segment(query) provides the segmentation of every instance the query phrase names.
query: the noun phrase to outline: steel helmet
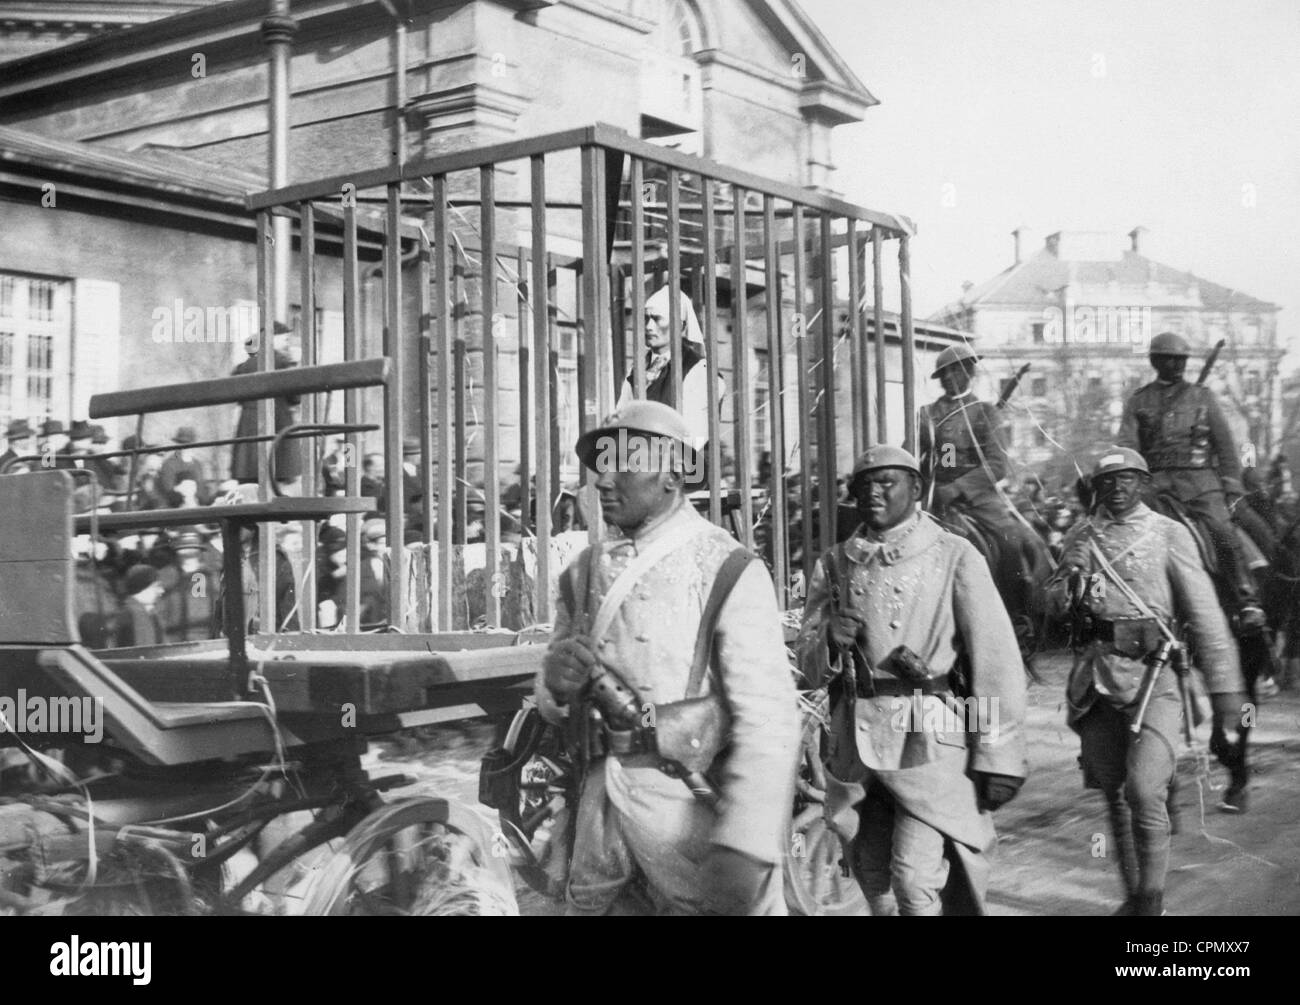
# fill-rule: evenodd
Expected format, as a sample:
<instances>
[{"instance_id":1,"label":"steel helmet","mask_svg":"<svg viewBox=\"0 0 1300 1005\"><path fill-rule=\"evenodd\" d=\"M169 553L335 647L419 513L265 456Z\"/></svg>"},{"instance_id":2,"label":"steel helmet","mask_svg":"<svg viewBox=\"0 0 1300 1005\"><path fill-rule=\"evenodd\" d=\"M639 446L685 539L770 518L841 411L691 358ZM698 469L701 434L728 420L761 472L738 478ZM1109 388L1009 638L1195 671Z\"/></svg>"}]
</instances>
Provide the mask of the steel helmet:
<instances>
[{"instance_id":1,"label":"steel helmet","mask_svg":"<svg viewBox=\"0 0 1300 1005\"><path fill-rule=\"evenodd\" d=\"M863 473L884 468L903 468L920 476L920 467L918 461L910 452L896 446L876 444L869 447L855 462L850 479L850 485Z\"/></svg>"},{"instance_id":2,"label":"steel helmet","mask_svg":"<svg viewBox=\"0 0 1300 1005\"><path fill-rule=\"evenodd\" d=\"M978 362L981 358L965 343L956 345L950 346L941 351L936 360L934 372L930 374L932 378L937 378L940 372L947 367L956 363L969 360L973 363Z\"/></svg>"},{"instance_id":3,"label":"steel helmet","mask_svg":"<svg viewBox=\"0 0 1300 1005\"><path fill-rule=\"evenodd\" d=\"M1148 355L1159 355L1187 357L1191 355L1190 345L1182 336L1172 332L1163 332L1152 338L1149 346Z\"/></svg>"},{"instance_id":4,"label":"steel helmet","mask_svg":"<svg viewBox=\"0 0 1300 1005\"><path fill-rule=\"evenodd\" d=\"M620 429L635 434L663 437L679 442L688 450L695 450L694 439L684 417L668 405L653 401L637 400L629 403L609 415L600 427L589 430L578 439L574 450L585 467L595 470L597 456L610 438L617 440Z\"/></svg>"},{"instance_id":5,"label":"steel helmet","mask_svg":"<svg viewBox=\"0 0 1300 1005\"><path fill-rule=\"evenodd\" d=\"M1098 459L1095 465L1091 476L1094 480L1102 475L1129 470L1137 471L1144 474L1149 474L1149 468L1143 456L1137 451L1123 447L1113 446L1107 448Z\"/></svg>"}]
</instances>

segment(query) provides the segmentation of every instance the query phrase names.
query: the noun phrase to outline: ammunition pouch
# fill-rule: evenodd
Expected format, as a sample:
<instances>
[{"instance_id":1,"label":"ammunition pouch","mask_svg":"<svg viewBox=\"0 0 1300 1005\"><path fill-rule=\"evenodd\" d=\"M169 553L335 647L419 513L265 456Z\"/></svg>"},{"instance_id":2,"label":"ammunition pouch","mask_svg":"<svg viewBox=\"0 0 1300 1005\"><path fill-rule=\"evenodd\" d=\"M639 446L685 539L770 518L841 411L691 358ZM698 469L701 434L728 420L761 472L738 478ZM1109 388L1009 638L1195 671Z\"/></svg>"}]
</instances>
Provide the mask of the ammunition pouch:
<instances>
[{"instance_id":1,"label":"ammunition pouch","mask_svg":"<svg viewBox=\"0 0 1300 1005\"><path fill-rule=\"evenodd\" d=\"M686 774L693 773L706 774L728 742L730 729L729 716L720 697L713 694L655 706L654 742L656 753L672 767Z\"/></svg>"},{"instance_id":2,"label":"ammunition pouch","mask_svg":"<svg viewBox=\"0 0 1300 1005\"><path fill-rule=\"evenodd\" d=\"M1102 644L1110 654L1140 661L1159 648L1163 639L1157 620L1153 618L1123 618L1110 620L1096 619L1091 620L1088 641Z\"/></svg>"}]
</instances>

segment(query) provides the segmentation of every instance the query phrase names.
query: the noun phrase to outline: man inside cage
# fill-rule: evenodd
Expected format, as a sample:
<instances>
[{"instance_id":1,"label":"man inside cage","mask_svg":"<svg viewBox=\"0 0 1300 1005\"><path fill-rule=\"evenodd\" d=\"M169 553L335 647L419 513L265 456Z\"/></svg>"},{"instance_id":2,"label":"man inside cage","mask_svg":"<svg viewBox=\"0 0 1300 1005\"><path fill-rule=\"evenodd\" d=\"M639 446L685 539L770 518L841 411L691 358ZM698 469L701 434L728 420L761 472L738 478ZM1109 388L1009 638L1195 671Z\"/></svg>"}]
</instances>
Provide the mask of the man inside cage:
<instances>
[{"instance_id":1,"label":"man inside cage","mask_svg":"<svg viewBox=\"0 0 1300 1005\"><path fill-rule=\"evenodd\" d=\"M685 292L678 291L680 325L680 338L674 339L670 330L670 305L673 292L670 286L664 286L647 300L645 306L644 331L646 344L645 377L646 387L645 400L662 403L676 409L684 417L692 439L691 445L703 462L706 458L709 435L708 376L713 371L706 355L703 334L691 300ZM688 492L707 489L709 474L702 463L688 478L686 488ZM635 371L630 370L623 384L617 404L621 408L635 399ZM677 398L672 377L672 359L675 352L680 355L682 378L681 402ZM717 376L717 393L719 404L725 391L725 381Z\"/></svg>"}]
</instances>

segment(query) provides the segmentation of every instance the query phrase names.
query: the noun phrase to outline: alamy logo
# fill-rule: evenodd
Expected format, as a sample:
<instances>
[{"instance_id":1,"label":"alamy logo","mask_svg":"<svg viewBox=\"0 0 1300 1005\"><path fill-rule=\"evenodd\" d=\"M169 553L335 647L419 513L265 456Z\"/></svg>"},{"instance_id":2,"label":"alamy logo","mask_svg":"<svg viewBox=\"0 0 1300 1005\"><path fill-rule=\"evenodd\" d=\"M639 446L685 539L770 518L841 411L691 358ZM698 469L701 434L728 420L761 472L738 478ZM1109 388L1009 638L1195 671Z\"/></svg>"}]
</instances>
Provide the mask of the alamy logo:
<instances>
[{"instance_id":1,"label":"alamy logo","mask_svg":"<svg viewBox=\"0 0 1300 1005\"><path fill-rule=\"evenodd\" d=\"M103 698L32 695L20 688L15 696L0 695L0 733L7 732L18 734L81 734L88 743L99 743L103 737Z\"/></svg>"},{"instance_id":2,"label":"alamy logo","mask_svg":"<svg viewBox=\"0 0 1300 1005\"><path fill-rule=\"evenodd\" d=\"M138 986L148 985L151 980L151 942L83 942L74 934L68 942L56 942L51 945L50 973L55 976L128 976L133 978L132 983Z\"/></svg>"},{"instance_id":3,"label":"alamy logo","mask_svg":"<svg viewBox=\"0 0 1300 1005\"><path fill-rule=\"evenodd\" d=\"M910 698L903 697L892 699L890 727L897 732L917 732L937 734L978 734L980 744L996 743L1000 734L999 698L995 697L944 697L926 694L917 688Z\"/></svg>"},{"instance_id":4,"label":"alamy logo","mask_svg":"<svg viewBox=\"0 0 1300 1005\"><path fill-rule=\"evenodd\" d=\"M186 306L181 298L176 298L171 307L161 306L153 308L151 338L155 344L178 343L229 343L242 347L251 339L256 341L259 335L257 306L253 304L239 304L232 306Z\"/></svg>"}]
</instances>

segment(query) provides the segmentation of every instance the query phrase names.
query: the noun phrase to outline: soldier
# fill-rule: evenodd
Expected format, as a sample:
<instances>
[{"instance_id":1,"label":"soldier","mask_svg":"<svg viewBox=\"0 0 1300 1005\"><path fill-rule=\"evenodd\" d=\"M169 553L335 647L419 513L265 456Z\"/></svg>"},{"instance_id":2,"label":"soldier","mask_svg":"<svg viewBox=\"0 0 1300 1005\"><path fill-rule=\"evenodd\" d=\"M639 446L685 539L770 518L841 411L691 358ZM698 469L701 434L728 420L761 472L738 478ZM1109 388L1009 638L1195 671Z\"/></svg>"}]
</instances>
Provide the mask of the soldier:
<instances>
[{"instance_id":1,"label":"soldier","mask_svg":"<svg viewBox=\"0 0 1300 1005\"><path fill-rule=\"evenodd\" d=\"M979 357L966 345L949 346L939 354L932 377L938 379L945 393L932 404L922 407L919 424L922 469L929 481L930 509L940 520L945 519L949 509L957 504L983 525L1004 535L1016 533L1019 529L1005 500L998 493L997 486L1008 474L1008 460L999 436L1003 416L994 404L977 400L970 386Z\"/></svg>"},{"instance_id":2,"label":"soldier","mask_svg":"<svg viewBox=\"0 0 1300 1005\"><path fill-rule=\"evenodd\" d=\"M1027 773L1022 730L1026 684L1011 623L993 588L987 563L967 541L944 531L916 506L921 496L920 466L912 455L898 447L870 447L854 465L850 486L862 523L850 538L827 552L814 568L798 643L799 668L813 687L832 682L830 774L838 780L839 805L827 805L833 828L852 844L851 866L875 914L893 914L900 914L983 913L989 853L996 841L990 812L1015 797Z\"/></svg>"},{"instance_id":3,"label":"soldier","mask_svg":"<svg viewBox=\"0 0 1300 1005\"><path fill-rule=\"evenodd\" d=\"M1212 538L1222 578L1235 593L1239 630L1247 632L1264 628L1265 620L1228 514L1243 494L1240 459L1222 408L1213 392L1202 385L1189 383L1183 377L1190 351L1188 343L1178 334L1166 332L1152 338L1148 355L1158 379L1138 389L1125 404L1116 444L1141 452L1152 475L1148 488L1149 498L1164 491L1173 494L1204 524Z\"/></svg>"},{"instance_id":4,"label":"soldier","mask_svg":"<svg viewBox=\"0 0 1300 1005\"><path fill-rule=\"evenodd\" d=\"M1149 476L1146 461L1134 450L1113 446L1099 458L1090 481L1099 504L1094 515L1080 522L1068 535L1061 564L1048 586L1049 609L1057 616L1074 615L1076 659L1067 684L1068 723L1080 736L1085 786L1104 791L1126 899L1118 915L1161 915L1171 832L1167 803L1176 765L1175 746L1183 708L1174 671L1161 671L1135 736L1132 730L1142 705L1139 692L1150 657L1171 635L1175 617L1189 625L1196 644L1196 658L1212 699L1216 729L1242 714L1243 684L1236 647L1190 533L1182 525L1150 510L1140 501ZM1244 799L1244 789L1225 794L1225 801Z\"/></svg>"},{"instance_id":5,"label":"soldier","mask_svg":"<svg viewBox=\"0 0 1300 1005\"><path fill-rule=\"evenodd\" d=\"M595 472L604 518L622 536L583 550L564 572L555 628L536 688L540 711L553 722L566 715L575 728L591 724L594 704L615 676L649 711L655 732L625 725L607 713L590 735L598 745L589 764L579 806L567 894L569 915L602 915L629 905L637 893L656 914L785 914L781 875L800 739L794 684L788 667L773 585L763 565L745 554L726 532L705 520L687 503L682 484L696 460L689 446L693 432L680 414L660 402L633 401L577 441L578 457ZM696 697L707 709L730 718L727 752L699 771L713 780L691 788L671 774L663 744L667 723ZM705 609L716 615L711 646Z\"/></svg>"}]
</instances>

